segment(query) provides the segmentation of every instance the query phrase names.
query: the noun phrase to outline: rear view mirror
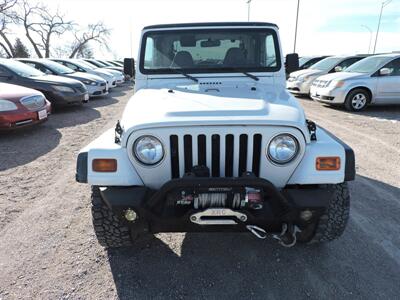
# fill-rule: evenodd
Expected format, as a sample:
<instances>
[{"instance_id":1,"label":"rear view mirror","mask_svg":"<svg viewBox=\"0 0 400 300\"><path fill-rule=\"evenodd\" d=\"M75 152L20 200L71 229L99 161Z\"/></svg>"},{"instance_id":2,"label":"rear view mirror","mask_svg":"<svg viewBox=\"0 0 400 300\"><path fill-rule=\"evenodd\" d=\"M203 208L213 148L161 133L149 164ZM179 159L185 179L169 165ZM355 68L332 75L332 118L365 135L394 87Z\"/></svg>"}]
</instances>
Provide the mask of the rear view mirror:
<instances>
[{"instance_id":1,"label":"rear view mirror","mask_svg":"<svg viewBox=\"0 0 400 300\"><path fill-rule=\"evenodd\" d=\"M286 73L289 74L299 69L299 57L297 53L293 53L291 54L287 54L286 56L286 60L285 65Z\"/></svg>"},{"instance_id":2,"label":"rear view mirror","mask_svg":"<svg viewBox=\"0 0 400 300\"><path fill-rule=\"evenodd\" d=\"M343 71L343 68L340 66L336 66L334 69L335 72L339 72Z\"/></svg>"},{"instance_id":3,"label":"rear view mirror","mask_svg":"<svg viewBox=\"0 0 400 300\"><path fill-rule=\"evenodd\" d=\"M208 47L219 47L221 45L221 41L219 40L205 40L207 41L202 41L200 45L205 48Z\"/></svg>"},{"instance_id":4,"label":"rear view mirror","mask_svg":"<svg viewBox=\"0 0 400 300\"><path fill-rule=\"evenodd\" d=\"M133 58L125 58L124 61L124 73L128 75L132 78L134 78L135 73L135 69L134 60Z\"/></svg>"},{"instance_id":5,"label":"rear view mirror","mask_svg":"<svg viewBox=\"0 0 400 300\"><path fill-rule=\"evenodd\" d=\"M381 70L380 68L379 74L382 76L386 76L391 74L393 70L394 69L388 68L382 68Z\"/></svg>"},{"instance_id":6,"label":"rear view mirror","mask_svg":"<svg viewBox=\"0 0 400 300\"><path fill-rule=\"evenodd\" d=\"M184 35L180 37L180 45L183 47L195 47L196 45L196 40L194 35Z\"/></svg>"}]
</instances>

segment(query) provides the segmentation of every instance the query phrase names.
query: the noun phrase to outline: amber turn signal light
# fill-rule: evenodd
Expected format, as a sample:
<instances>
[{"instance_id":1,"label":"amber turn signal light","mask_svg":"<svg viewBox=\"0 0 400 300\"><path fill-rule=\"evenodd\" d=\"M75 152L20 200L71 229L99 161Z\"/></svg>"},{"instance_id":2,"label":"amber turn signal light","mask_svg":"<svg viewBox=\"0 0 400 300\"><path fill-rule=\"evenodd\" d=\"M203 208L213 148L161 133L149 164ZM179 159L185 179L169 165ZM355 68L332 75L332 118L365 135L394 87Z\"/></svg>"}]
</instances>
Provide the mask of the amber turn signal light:
<instances>
[{"instance_id":1,"label":"amber turn signal light","mask_svg":"<svg viewBox=\"0 0 400 300\"><path fill-rule=\"evenodd\" d=\"M316 169L322 171L332 171L339 170L340 168L340 157L318 157L316 160Z\"/></svg>"},{"instance_id":2,"label":"amber turn signal light","mask_svg":"<svg viewBox=\"0 0 400 300\"><path fill-rule=\"evenodd\" d=\"M96 172L116 172L117 170L117 160L115 159L94 159L92 162L92 170Z\"/></svg>"}]
</instances>

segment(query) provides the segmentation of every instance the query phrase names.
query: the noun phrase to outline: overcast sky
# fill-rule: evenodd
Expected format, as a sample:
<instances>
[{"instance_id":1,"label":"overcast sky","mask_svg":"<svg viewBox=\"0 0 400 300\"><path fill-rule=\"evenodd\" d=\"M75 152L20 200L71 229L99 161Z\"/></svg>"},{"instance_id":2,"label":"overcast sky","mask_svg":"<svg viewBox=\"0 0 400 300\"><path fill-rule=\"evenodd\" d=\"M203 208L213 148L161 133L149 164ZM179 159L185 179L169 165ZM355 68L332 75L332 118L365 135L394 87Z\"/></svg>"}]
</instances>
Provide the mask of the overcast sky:
<instances>
[{"instance_id":1,"label":"overcast sky","mask_svg":"<svg viewBox=\"0 0 400 300\"><path fill-rule=\"evenodd\" d=\"M96 55L100 57L113 57L120 58L129 56L131 52L136 58L141 29L146 25L168 23L220 21L247 21L247 7L246 0L67 0L42 0L51 8L58 8L66 13L67 17L82 25L101 20L113 30L110 39L110 47L115 53L111 54L96 48ZM371 34L363 25L368 27L373 31L372 44L373 47L381 4L380 0L300 0L300 6L297 51L300 55L323 54L342 54L367 53ZM293 46L297 0L252 0L250 14L250 21L274 22L279 26L284 53L293 52ZM384 8L377 48L377 52L400 51L400 0L394 0Z\"/></svg>"}]
</instances>

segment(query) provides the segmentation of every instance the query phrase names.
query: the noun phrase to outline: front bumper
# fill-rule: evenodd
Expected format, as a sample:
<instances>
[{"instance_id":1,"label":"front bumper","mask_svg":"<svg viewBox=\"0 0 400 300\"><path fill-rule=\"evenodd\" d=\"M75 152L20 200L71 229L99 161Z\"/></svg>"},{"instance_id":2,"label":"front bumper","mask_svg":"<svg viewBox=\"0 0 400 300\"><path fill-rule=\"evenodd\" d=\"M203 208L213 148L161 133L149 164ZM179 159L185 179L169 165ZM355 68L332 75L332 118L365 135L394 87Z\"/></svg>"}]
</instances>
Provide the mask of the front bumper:
<instances>
[{"instance_id":1,"label":"front bumper","mask_svg":"<svg viewBox=\"0 0 400 300\"><path fill-rule=\"evenodd\" d=\"M108 88L106 84L102 86L98 85L94 86L90 85L86 85L87 90L88 88L89 96L92 97L97 97L104 96L108 94Z\"/></svg>"},{"instance_id":2,"label":"front bumper","mask_svg":"<svg viewBox=\"0 0 400 300\"><path fill-rule=\"evenodd\" d=\"M342 104L346 101L345 100L347 94L347 91L343 89L334 89L327 87L323 88L314 86L311 86L310 91L310 96L313 100L324 103L333 104Z\"/></svg>"},{"instance_id":3,"label":"front bumper","mask_svg":"<svg viewBox=\"0 0 400 300\"><path fill-rule=\"evenodd\" d=\"M252 176L244 176L239 178L221 178L187 177L172 180L163 185L160 190L154 191L143 186L131 187L104 187L100 188L101 197L105 203L124 223L133 228L154 233L161 232L179 232L246 231L246 225L254 225L267 229L271 232L277 232L281 230L283 223L297 224L301 229L316 221L326 211L329 197L326 190L321 188L303 189L288 187L279 191L270 181ZM176 200L180 199L181 195L190 193L199 194L205 192L211 193L217 191L236 192L246 188L258 189L261 193L263 202L262 208L255 208L243 206L234 210L247 216L246 221L234 220L236 224L227 225L223 224L204 225L191 221L192 215L208 209L195 209L192 205L178 206ZM126 221L125 213L128 209L136 212L137 218L134 222ZM312 217L306 220L301 217L303 211L311 212ZM229 208L229 201L226 206Z\"/></svg>"},{"instance_id":4,"label":"front bumper","mask_svg":"<svg viewBox=\"0 0 400 300\"><path fill-rule=\"evenodd\" d=\"M79 93L74 93L54 92L50 92L46 93L46 98L47 98L56 106L67 106L72 105L81 104L88 101L89 99L89 95L87 92Z\"/></svg>"},{"instance_id":5,"label":"front bumper","mask_svg":"<svg viewBox=\"0 0 400 300\"><path fill-rule=\"evenodd\" d=\"M289 81L289 79L286 83L287 88L292 94L301 95L308 95L310 91L311 82Z\"/></svg>"},{"instance_id":6,"label":"front bumper","mask_svg":"<svg viewBox=\"0 0 400 300\"><path fill-rule=\"evenodd\" d=\"M46 101L46 105L40 108L33 111L30 111L26 109L22 110L13 111L0 113L0 130L9 130L31 126L40 123L44 122L48 120L48 116L51 112L51 107L50 102ZM39 118L39 112L43 111L46 110L47 116Z\"/></svg>"}]
</instances>

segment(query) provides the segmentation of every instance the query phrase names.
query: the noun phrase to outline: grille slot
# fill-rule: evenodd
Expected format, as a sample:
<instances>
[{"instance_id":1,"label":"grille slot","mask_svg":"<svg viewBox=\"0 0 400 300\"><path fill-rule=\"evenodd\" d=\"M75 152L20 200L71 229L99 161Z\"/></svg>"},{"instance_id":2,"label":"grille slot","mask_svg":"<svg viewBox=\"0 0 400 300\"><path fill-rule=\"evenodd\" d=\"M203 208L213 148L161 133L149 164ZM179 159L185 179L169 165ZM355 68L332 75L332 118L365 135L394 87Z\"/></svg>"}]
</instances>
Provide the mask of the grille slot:
<instances>
[{"instance_id":1,"label":"grille slot","mask_svg":"<svg viewBox=\"0 0 400 300\"><path fill-rule=\"evenodd\" d=\"M262 138L261 134L247 135L249 134L230 134L224 135L216 134L204 135L206 134L192 135L170 135L171 178L177 178L182 177L185 173L190 172L193 166L198 165L204 165L209 168L212 177L232 177L241 176L244 172L249 171L253 172L256 176L260 176L260 170Z\"/></svg>"}]
</instances>

